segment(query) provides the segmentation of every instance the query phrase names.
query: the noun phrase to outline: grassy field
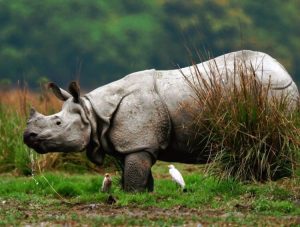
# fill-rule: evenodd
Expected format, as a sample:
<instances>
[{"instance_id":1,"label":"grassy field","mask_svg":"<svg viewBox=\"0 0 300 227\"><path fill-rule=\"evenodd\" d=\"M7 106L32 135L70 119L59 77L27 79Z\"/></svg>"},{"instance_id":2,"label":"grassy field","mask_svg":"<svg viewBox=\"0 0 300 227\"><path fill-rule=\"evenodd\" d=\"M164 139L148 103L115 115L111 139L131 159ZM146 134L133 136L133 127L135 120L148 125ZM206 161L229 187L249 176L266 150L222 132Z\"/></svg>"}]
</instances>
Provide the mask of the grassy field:
<instances>
[{"instance_id":1,"label":"grassy field","mask_svg":"<svg viewBox=\"0 0 300 227\"><path fill-rule=\"evenodd\" d=\"M155 226L188 225L194 226L215 224L219 225L300 226L300 180L299 159L300 141L299 136L300 118L298 109L287 114L280 109L282 105L267 106L263 101L266 96L263 90L257 97L250 92L257 89L244 90L232 95L242 100L223 99L222 92L212 93L208 90L200 91L200 95L214 96L213 102L204 105L208 106L199 117L200 121L196 121L195 128L197 142L206 136L208 148L219 151L214 162L210 166L174 164L183 173L187 186L187 192L183 193L172 181L168 173L167 163L159 162L152 168L155 181L155 189L153 193L124 193L120 187L120 173L116 172L111 159L106 159L104 167L99 168L87 161L84 153L38 155L24 145L22 137L30 105L34 105L41 113L50 114L59 110L61 104L43 89L41 94L34 94L21 89L0 94L0 225L41 225L45 226L62 225L80 226L121 225ZM111 172L114 182L111 194L101 193L99 189L105 172ZM115 203L111 204L109 197L115 198ZM226 109L226 112L218 111L218 108ZM224 177L219 179L212 175ZM219 94L220 100L215 96ZM36 173L33 178L32 173Z\"/></svg>"},{"instance_id":2,"label":"grassy field","mask_svg":"<svg viewBox=\"0 0 300 227\"><path fill-rule=\"evenodd\" d=\"M167 163L159 162L153 167L155 182L155 191L151 193L142 193L132 194L123 192L119 186L119 173L112 173L114 182L111 194L117 202L109 205L108 194L98 192L103 178L103 174L73 174L61 172L51 172L32 177L17 177L10 174L5 174L0 176L1 185L0 190L0 225L23 225L28 224L47 225L62 224L95 226L104 225L131 225L164 226L188 224L193 225L200 224L204 225L215 224L253 225L271 225L275 226L282 225L300 225L300 174L291 179L284 179L275 182L243 184L230 180L218 180L212 177L206 177L202 166L176 164L177 168L182 172L186 181L188 192L184 193L170 179L168 172Z\"/></svg>"}]
</instances>

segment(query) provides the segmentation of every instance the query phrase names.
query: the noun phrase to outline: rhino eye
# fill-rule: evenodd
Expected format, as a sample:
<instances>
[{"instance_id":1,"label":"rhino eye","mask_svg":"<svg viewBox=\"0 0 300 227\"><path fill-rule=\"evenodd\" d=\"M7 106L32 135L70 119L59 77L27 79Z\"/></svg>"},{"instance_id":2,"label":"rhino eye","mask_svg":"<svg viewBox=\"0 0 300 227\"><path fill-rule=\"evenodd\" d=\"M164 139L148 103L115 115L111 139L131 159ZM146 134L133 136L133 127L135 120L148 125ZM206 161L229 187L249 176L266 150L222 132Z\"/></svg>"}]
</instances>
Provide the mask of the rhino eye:
<instances>
[{"instance_id":1,"label":"rhino eye","mask_svg":"<svg viewBox=\"0 0 300 227\"><path fill-rule=\"evenodd\" d=\"M61 125L61 123L62 122L58 121L57 120L56 125Z\"/></svg>"}]
</instances>

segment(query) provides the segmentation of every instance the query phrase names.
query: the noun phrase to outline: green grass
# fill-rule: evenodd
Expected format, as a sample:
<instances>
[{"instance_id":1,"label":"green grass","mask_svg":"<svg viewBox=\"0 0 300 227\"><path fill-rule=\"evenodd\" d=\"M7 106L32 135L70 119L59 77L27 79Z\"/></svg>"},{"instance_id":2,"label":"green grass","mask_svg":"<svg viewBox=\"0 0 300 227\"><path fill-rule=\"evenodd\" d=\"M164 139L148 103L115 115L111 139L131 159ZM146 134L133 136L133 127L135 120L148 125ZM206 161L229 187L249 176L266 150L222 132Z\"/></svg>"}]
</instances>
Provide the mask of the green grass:
<instances>
[{"instance_id":1,"label":"green grass","mask_svg":"<svg viewBox=\"0 0 300 227\"><path fill-rule=\"evenodd\" d=\"M197 166L183 165L176 164L177 168L183 173L188 189L188 193L183 193L174 183L167 174L168 170L166 163L159 162L153 169L155 177L155 191L151 193L137 193L133 194L123 192L119 186L119 175L112 176L114 183L111 193L117 200L116 204L108 205L106 201L109 195L98 192L103 178L101 175L91 174L73 175L61 172L46 173L35 177L15 177L8 174L0 177L1 184L0 191L0 224L15 225L33 223L38 224L42 223L59 224L77 222L81 224L96 225L149 225L162 226L204 223L264 224L277 223L286 224L299 222L300 208L299 202L300 196L300 177L289 179L284 179L276 182L244 184L230 179L222 180L212 177L205 177L201 167Z\"/></svg>"},{"instance_id":2,"label":"green grass","mask_svg":"<svg viewBox=\"0 0 300 227\"><path fill-rule=\"evenodd\" d=\"M30 164L29 149L25 146L23 142L22 131L25 126L25 122L22 117L21 117L16 113L12 111L8 111L6 107L0 103L0 164L0 172L4 172L8 171L15 170L22 174L26 175L30 174L31 169L30 168Z\"/></svg>"}]
</instances>

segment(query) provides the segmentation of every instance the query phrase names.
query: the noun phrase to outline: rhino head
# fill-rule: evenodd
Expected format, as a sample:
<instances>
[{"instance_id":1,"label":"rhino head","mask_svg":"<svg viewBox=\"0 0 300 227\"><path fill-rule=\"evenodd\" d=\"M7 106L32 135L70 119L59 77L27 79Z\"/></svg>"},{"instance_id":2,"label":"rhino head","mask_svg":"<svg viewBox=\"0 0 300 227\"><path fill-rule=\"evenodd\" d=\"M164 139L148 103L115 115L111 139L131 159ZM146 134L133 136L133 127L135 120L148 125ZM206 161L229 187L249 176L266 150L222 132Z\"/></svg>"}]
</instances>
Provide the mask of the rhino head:
<instances>
[{"instance_id":1,"label":"rhino head","mask_svg":"<svg viewBox=\"0 0 300 227\"><path fill-rule=\"evenodd\" d=\"M49 86L57 97L64 102L63 106L61 111L52 115L46 116L32 109L31 110L29 119L27 122L27 126L23 135L24 143L31 148L32 148L37 152L42 154L50 152L66 152L81 151L85 149L90 142L91 132L91 125L88 116L88 110L84 104L84 100L80 96L80 89L76 82L71 82L69 88L69 92L62 89L53 83L49 83Z\"/></svg>"}]
</instances>

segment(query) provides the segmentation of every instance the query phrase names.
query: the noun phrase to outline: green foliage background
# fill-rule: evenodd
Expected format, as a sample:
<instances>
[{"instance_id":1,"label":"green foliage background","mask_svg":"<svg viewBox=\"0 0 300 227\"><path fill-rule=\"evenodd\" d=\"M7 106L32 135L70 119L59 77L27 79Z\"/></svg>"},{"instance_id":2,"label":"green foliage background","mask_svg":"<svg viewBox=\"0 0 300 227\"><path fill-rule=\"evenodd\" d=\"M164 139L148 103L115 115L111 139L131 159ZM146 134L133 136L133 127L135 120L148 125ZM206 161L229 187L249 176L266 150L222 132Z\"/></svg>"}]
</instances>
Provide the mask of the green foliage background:
<instances>
[{"instance_id":1,"label":"green foliage background","mask_svg":"<svg viewBox=\"0 0 300 227\"><path fill-rule=\"evenodd\" d=\"M277 0L254 1L248 0L192 0L188 1L172 0L135 1L131 0L118 1L72 0L0 0L0 81L11 81L13 85L18 80L26 80L32 87L37 86L40 77L46 77L64 86L72 79L80 79L82 86L89 88L94 88L122 77L128 73L149 68L166 69L189 65L189 55L186 48L202 50L209 50L214 56L239 49L251 49L267 52L285 65L296 80L300 81L300 2L296 0L289 0L285 1Z\"/></svg>"}]
</instances>

